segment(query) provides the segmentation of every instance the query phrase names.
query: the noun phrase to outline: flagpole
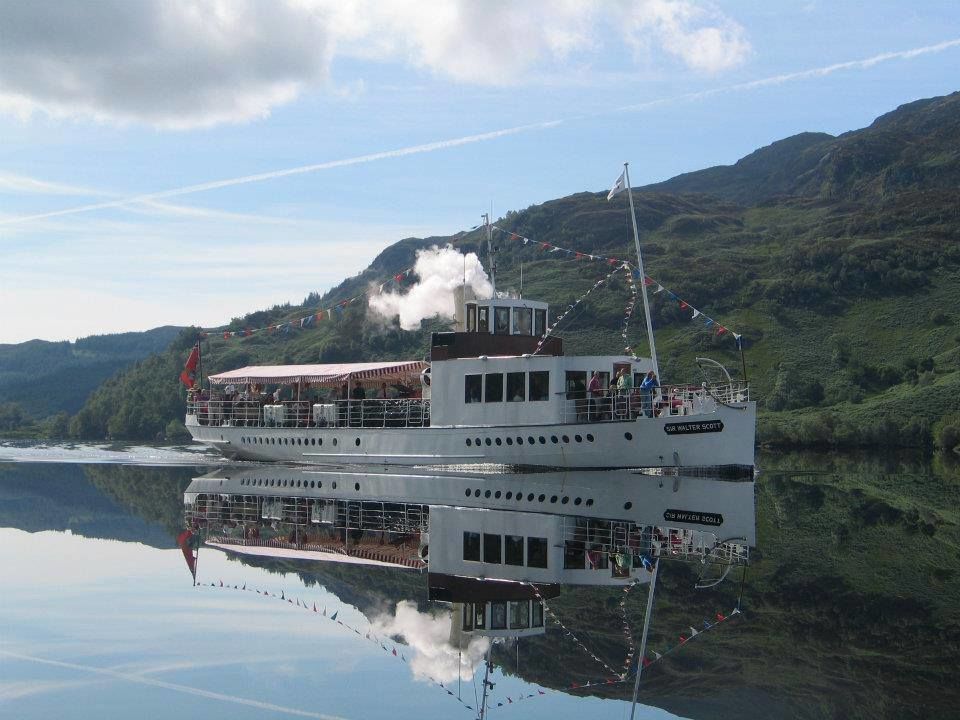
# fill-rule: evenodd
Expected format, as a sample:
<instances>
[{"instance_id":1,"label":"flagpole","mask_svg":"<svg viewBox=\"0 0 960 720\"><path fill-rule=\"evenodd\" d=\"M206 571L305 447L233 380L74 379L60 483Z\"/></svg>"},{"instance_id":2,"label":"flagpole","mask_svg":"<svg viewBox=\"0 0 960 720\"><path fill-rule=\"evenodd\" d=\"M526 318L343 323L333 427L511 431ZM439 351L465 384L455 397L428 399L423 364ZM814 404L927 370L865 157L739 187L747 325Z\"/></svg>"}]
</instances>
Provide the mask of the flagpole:
<instances>
[{"instance_id":1,"label":"flagpole","mask_svg":"<svg viewBox=\"0 0 960 720\"><path fill-rule=\"evenodd\" d=\"M635 683L633 691L630 720L633 720L637 702L637 698L644 661L646 657L646 650L649 626L652 612L654 593L660 565L659 557L655 565L649 588L640 648L637 663L637 667Z\"/></svg>"},{"instance_id":2,"label":"flagpole","mask_svg":"<svg viewBox=\"0 0 960 720\"><path fill-rule=\"evenodd\" d=\"M624 162L624 178L629 201L638 264L647 331L653 369L659 382L663 382L660 375L647 293L646 288L646 280L639 240L637 224L628 168L629 162Z\"/></svg>"}]
</instances>

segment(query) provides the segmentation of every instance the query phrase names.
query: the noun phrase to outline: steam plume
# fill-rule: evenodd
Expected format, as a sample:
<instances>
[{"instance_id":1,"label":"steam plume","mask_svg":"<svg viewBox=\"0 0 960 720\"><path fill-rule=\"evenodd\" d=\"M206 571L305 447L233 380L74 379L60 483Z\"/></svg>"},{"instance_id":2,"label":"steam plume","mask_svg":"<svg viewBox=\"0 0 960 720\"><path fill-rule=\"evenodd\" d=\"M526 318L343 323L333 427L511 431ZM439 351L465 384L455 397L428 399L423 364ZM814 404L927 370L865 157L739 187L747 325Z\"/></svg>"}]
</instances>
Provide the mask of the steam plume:
<instances>
[{"instance_id":1,"label":"steam plume","mask_svg":"<svg viewBox=\"0 0 960 720\"><path fill-rule=\"evenodd\" d=\"M413 602L400 601L393 616L385 613L372 622L377 633L387 635L401 635L414 652L410 664L415 676L421 678L432 678L441 682L449 682L456 679L459 674L462 679L468 680L472 678L476 668L483 660L489 645L489 638L473 638L461 652L451 644L449 640L452 620L451 613L437 614L419 612Z\"/></svg>"},{"instance_id":2,"label":"steam plume","mask_svg":"<svg viewBox=\"0 0 960 720\"><path fill-rule=\"evenodd\" d=\"M476 253L463 254L448 244L442 248L437 246L417 251L417 258L413 270L419 281L403 294L391 292L370 296L369 307L371 311L386 318L399 317L400 325L403 329L409 330L418 328L422 319L438 316L452 318L454 311L454 290L465 282L479 298L491 297L493 289Z\"/></svg>"}]
</instances>

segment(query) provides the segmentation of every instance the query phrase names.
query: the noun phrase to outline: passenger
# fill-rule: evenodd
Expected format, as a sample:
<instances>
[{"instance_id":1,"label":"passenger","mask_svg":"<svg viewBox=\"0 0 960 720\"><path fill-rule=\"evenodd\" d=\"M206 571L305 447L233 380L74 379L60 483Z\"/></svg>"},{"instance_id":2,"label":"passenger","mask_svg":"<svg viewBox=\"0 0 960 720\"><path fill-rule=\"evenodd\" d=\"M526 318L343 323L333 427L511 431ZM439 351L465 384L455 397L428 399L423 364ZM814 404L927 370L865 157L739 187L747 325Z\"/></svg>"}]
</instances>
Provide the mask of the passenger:
<instances>
[{"instance_id":1,"label":"passenger","mask_svg":"<svg viewBox=\"0 0 960 720\"><path fill-rule=\"evenodd\" d=\"M388 399L389 397L387 385L384 381L381 385L379 397L381 399Z\"/></svg>"},{"instance_id":2,"label":"passenger","mask_svg":"<svg viewBox=\"0 0 960 720\"><path fill-rule=\"evenodd\" d=\"M653 401L656 390L659 386L656 375L651 369L641 384L642 402L644 413L648 418L653 416Z\"/></svg>"},{"instance_id":3,"label":"passenger","mask_svg":"<svg viewBox=\"0 0 960 720\"><path fill-rule=\"evenodd\" d=\"M598 419L603 393L598 371L594 371L591 376L588 386L589 400L589 419L592 421Z\"/></svg>"},{"instance_id":4,"label":"passenger","mask_svg":"<svg viewBox=\"0 0 960 720\"><path fill-rule=\"evenodd\" d=\"M365 391L360 382L361 381L356 381L353 389L350 394L351 399L358 400L364 400L366 396Z\"/></svg>"}]
</instances>

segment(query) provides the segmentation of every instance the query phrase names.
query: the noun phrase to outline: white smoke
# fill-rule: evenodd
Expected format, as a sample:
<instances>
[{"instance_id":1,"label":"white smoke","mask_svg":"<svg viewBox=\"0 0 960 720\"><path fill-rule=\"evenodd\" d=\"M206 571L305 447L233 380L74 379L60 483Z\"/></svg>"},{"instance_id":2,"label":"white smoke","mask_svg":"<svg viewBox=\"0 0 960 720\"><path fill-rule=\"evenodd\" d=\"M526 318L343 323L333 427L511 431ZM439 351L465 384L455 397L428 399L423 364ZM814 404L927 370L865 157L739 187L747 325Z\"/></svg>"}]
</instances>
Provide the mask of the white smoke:
<instances>
[{"instance_id":1,"label":"white smoke","mask_svg":"<svg viewBox=\"0 0 960 720\"><path fill-rule=\"evenodd\" d=\"M399 601L394 615L384 614L375 619L372 624L377 634L402 636L413 651L413 658L409 661L415 677L435 680L446 683L456 679L458 675L466 681L472 678L478 665L482 663L489 646L489 638L472 638L467 646L460 651L450 643L452 616L449 612L438 614L419 612L415 604L409 601Z\"/></svg>"},{"instance_id":2,"label":"white smoke","mask_svg":"<svg viewBox=\"0 0 960 720\"><path fill-rule=\"evenodd\" d=\"M417 329L423 319L438 316L452 318L454 314L454 290L462 284L472 289L478 298L489 298L492 294L493 288L476 253L463 254L449 245L442 248L437 246L417 251L413 272L419 280L404 293L388 292L371 296L369 302L370 311L387 318L399 317L400 326L406 330Z\"/></svg>"}]
</instances>

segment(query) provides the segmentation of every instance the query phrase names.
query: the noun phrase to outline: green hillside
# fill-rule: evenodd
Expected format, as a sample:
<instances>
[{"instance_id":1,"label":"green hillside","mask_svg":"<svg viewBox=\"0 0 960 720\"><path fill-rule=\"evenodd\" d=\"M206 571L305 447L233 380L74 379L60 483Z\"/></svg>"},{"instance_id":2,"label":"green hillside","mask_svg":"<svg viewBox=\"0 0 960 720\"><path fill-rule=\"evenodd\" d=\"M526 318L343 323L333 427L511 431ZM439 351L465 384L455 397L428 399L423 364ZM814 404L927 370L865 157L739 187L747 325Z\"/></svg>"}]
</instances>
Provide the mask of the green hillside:
<instances>
[{"instance_id":1,"label":"green hillside","mask_svg":"<svg viewBox=\"0 0 960 720\"><path fill-rule=\"evenodd\" d=\"M747 373L761 408L761 436L765 442L785 444L929 446L937 437L960 438L960 332L956 327L960 297L960 203L956 200L960 166L960 94L908 104L878 119L870 127L836 137L808 132L758 150L734 165L684 175L635 193L647 273L694 307L743 336ZM499 289L519 289L522 263L524 296L548 299L556 316L576 301L611 267L541 250L540 241L584 252L631 259L633 244L625 196L606 202L605 193L581 193L507 214L495 224L534 241L527 245L499 232ZM252 363L347 361L424 356L435 321L412 333L369 320L362 300L308 329L227 339L213 333L204 343L204 371L224 370ZM108 380L73 419L72 430L77 437L151 438L175 432L184 407L176 379L196 331L185 331L170 349ZM693 357L712 356L740 374L740 360L729 334L719 337L663 292L651 297L664 382L700 381ZM404 240L385 250L368 269L325 294L311 293L302 305L277 307L236 318L228 329L258 328L295 318L355 296L412 264L416 249L445 242L468 251L480 248L482 232L476 230L447 237ZM620 276L579 304L556 333L565 337L568 352L623 352L620 329L630 288ZM647 354L639 309L628 334L638 353Z\"/></svg>"},{"instance_id":2,"label":"green hillside","mask_svg":"<svg viewBox=\"0 0 960 720\"><path fill-rule=\"evenodd\" d=\"M37 340L16 344L0 344L0 432L22 424L31 425L35 421L62 413L73 415L83 406L90 394L108 378L138 360L164 350L180 332L180 328L168 326L141 332L91 336L74 341L52 342Z\"/></svg>"}]
</instances>

